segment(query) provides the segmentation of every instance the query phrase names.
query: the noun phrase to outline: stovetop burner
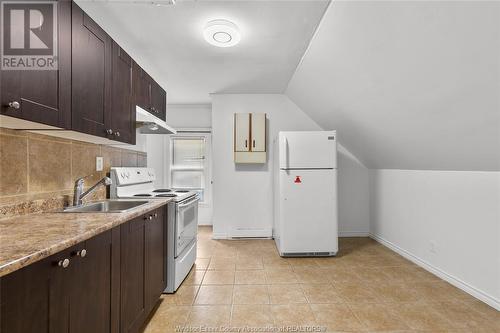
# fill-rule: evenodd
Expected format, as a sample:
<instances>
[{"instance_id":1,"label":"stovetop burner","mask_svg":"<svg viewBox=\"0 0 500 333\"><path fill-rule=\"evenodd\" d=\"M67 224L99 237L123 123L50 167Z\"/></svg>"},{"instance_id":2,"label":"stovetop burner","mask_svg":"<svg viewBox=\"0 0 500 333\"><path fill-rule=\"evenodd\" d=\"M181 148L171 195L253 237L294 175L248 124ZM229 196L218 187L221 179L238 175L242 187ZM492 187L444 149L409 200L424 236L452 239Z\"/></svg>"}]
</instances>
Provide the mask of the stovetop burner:
<instances>
[{"instance_id":1,"label":"stovetop burner","mask_svg":"<svg viewBox=\"0 0 500 333\"><path fill-rule=\"evenodd\" d=\"M134 194L135 197L150 197L153 195L149 194Z\"/></svg>"},{"instance_id":2,"label":"stovetop burner","mask_svg":"<svg viewBox=\"0 0 500 333\"><path fill-rule=\"evenodd\" d=\"M172 192L172 190L170 189L157 189L155 190L152 191L156 193L161 193Z\"/></svg>"},{"instance_id":3,"label":"stovetop burner","mask_svg":"<svg viewBox=\"0 0 500 333\"><path fill-rule=\"evenodd\" d=\"M165 194L159 194L154 197L175 197L178 195L171 193L167 193Z\"/></svg>"},{"instance_id":4,"label":"stovetop burner","mask_svg":"<svg viewBox=\"0 0 500 333\"><path fill-rule=\"evenodd\" d=\"M180 193L186 193L190 191L188 190L175 190L175 192Z\"/></svg>"}]
</instances>

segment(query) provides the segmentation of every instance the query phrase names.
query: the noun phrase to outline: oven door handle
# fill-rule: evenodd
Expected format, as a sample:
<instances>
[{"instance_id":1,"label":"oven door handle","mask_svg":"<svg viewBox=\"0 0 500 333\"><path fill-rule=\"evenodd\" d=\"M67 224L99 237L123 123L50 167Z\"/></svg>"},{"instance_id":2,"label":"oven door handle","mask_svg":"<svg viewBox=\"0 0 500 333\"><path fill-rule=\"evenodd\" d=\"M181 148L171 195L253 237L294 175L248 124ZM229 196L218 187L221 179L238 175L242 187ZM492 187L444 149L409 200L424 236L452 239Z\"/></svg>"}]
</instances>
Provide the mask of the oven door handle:
<instances>
[{"instance_id":1,"label":"oven door handle","mask_svg":"<svg viewBox=\"0 0 500 333\"><path fill-rule=\"evenodd\" d=\"M179 203L178 208L183 208L190 205L195 202L199 201L199 199L197 195L195 198L185 203L180 204Z\"/></svg>"}]
</instances>

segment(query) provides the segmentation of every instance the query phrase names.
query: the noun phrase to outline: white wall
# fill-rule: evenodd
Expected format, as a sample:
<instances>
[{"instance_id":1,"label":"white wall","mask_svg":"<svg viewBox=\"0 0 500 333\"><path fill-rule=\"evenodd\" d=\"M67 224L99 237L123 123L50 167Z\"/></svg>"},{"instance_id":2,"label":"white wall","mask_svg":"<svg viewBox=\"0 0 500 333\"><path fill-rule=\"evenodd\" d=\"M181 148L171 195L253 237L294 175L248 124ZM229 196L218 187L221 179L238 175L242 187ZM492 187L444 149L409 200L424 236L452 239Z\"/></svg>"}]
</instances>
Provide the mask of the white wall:
<instances>
[{"instance_id":1,"label":"white wall","mask_svg":"<svg viewBox=\"0 0 500 333\"><path fill-rule=\"evenodd\" d=\"M351 237L368 236L370 228L369 223L369 176L368 169L354 156L340 144L338 146L338 169L339 225L339 235L346 237L353 236ZM342 135L338 133L339 140L342 140Z\"/></svg>"},{"instance_id":2,"label":"white wall","mask_svg":"<svg viewBox=\"0 0 500 333\"><path fill-rule=\"evenodd\" d=\"M167 107L167 123L177 129L180 128L211 128L211 104L169 104Z\"/></svg>"},{"instance_id":3,"label":"white wall","mask_svg":"<svg viewBox=\"0 0 500 333\"><path fill-rule=\"evenodd\" d=\"M500 172L439 171L389 170L370 170L370 190L371 232L375 238L405 254L423 266L500 310ZM433 242L436 251L431 250Z\"/></svg>"},{"instance_id":4,"label":"white wall","mask_svg":"<svg viewBox=\"0 0 500 333\"><path fill-rule=\"evenodd\" d=\"M283 94L214 94L212 98L212 113L214 176L214 237L222 238L237 236L254 236L267 237L271 235L273 214L272 179L273 148L271 143L278 131L289 130L321 130L321 128ZM339 148L339 228L341 233L346 232L350 235L367 235L369 231L368 216L368 172L348 151ZM261 165L238 165L233 162L233 114L237 112L266 112L268 119L268 163Z\"/></svg>"},{"instance_id":5,"label":"white wall","mask_svg":"<svg viewBox=\"0 0 500 333\"><path fill-rule=\"evenodd\" d=\"M335 129L344 134L342 144L368 167L376 169L455 170L500 171L500 1L332 1L308 49L289 84L286 94L315 121L326 129Z\"/></svg>"},{"instance_id":6,"label":"white wall","mask_svg":"<svg viewBox=\"0 0 500 333\"><path fill-rule=\"evenodd\" d=\"M147 151L147 167L154 168L156 176L155 187L159 188L163 188L168 186L167 177L167 168L169 161L169 155L168 151L166 147L168 147L167 143L168 137L167 135L147 134Z\"/></svg>"}]
</instances>

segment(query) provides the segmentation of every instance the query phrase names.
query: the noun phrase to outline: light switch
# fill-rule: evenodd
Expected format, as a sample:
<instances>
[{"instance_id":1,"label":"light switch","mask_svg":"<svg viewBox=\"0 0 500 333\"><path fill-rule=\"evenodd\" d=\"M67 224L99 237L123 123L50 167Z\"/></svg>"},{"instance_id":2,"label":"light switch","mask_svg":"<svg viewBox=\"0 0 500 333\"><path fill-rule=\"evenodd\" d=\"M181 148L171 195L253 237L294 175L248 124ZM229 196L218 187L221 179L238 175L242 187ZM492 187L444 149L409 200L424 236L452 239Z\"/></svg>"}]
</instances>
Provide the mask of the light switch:
<instances>
[{"instance_id":1,"label":"light switch","mask_svg":"<svg viewBox=\"0 0 500 333\"><path fill-rule=\"evenodd\" d=\"M100 156L96 157L96 171L102 171L103 169L103 157L98 157Z\"/></svg>"}]
</instances>

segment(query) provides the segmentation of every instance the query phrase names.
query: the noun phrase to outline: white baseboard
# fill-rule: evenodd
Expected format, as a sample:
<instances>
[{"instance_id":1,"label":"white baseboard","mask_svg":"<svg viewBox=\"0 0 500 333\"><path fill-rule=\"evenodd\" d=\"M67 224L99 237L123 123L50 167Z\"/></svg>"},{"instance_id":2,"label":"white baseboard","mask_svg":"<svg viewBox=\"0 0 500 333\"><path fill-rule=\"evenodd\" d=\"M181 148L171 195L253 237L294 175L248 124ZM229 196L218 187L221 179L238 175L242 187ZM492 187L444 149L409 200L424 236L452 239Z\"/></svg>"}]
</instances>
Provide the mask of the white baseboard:
<instances>
[{"instance_id":1,"label":"white baseboard","mask_svg":"<svg viewBox=\"0 0 500 333\"><path fill-rule=\"evenodd\" d=\"M272 228L233 228L230 235L226 235L229 237L234 238L268 238L272 237Z\"/></svg>"},{"instance_id":2,"label":"white baseboard","mask_svg":"<svg viewBox=\"0 0 500 333\"><path fill-rule=\"evenodd\" d=\"M500 300L480 290L444 271L436 267L424 260L398 246L388 241L381 237L374 234L370 234L370 237L385 246L421 267L458 288L489 305L499 311L500 311Z\"/></svg>"},{"instance_id":3,"label":"white baseboard","mask_svg":"<svg viewBox=\"0 0 500 333\"><path fill-rule=\"evenodd\" d=\"M212 239L219 240L228 239L227 234L223 233L212 233Z\"/></svg>"},{"instance_id":4,"label":"white baseboard","mask_svg":"<svg viewBox=\"0 0 500 333\"><path fill-rule=\"evenodd\" d=\"M339 231L339 237L369 237L370 235L370 233L369 232L357 231Z\"/></svg>"}]
</instances>

